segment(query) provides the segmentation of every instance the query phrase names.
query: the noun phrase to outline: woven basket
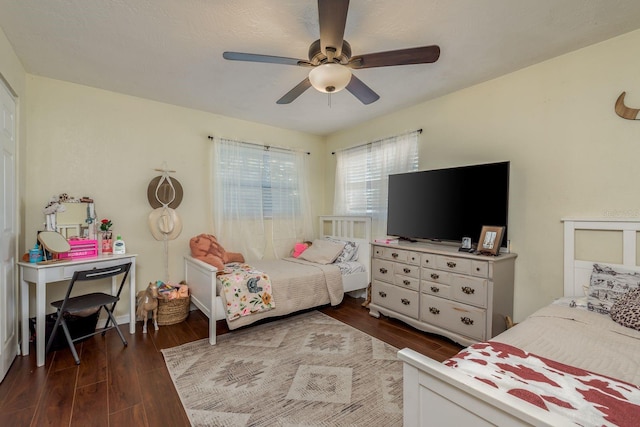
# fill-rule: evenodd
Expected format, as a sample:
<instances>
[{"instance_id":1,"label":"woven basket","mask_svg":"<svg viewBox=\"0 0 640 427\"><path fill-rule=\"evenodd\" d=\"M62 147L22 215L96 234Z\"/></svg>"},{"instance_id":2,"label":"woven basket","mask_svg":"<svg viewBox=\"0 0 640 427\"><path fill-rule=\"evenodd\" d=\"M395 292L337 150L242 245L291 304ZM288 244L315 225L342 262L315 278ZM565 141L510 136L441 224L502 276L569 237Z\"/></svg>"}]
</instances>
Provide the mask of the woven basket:
<instances>
[{"instance_id":1,"label":"woven basket","mask_svg":"<svg viewBox=\"0 0 640 427\"><path fill-rule=\"evenodd\" d=\"M190 301L190 297L177 298L169 300L161 298L158 299L158 325L170 325L179 323L185 320L189 313Z\"/></svg>"}]
</instances>

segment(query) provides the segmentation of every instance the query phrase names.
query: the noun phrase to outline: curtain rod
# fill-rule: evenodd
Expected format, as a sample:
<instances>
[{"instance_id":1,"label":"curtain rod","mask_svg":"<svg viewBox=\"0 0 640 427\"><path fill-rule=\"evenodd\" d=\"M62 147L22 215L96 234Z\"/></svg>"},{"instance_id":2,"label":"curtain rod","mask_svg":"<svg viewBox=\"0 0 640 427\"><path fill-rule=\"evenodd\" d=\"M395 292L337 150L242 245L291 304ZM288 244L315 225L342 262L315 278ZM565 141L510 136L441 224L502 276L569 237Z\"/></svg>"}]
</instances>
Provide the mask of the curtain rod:
<instances>
[{"instance_id":1,"label":"curtain rod","mask_svg":"<svg viewBox=\"0 0 640 427\"><path fill-rule=\"evenodd\" d=\"M349 150L352 149L361 147L369 145L386 140L387 139L393 138L393 136L391 137L383 138L373 141L361 144L351 147L345 148L344 150ZM407 135L411 133L416 132L420 134L423 132L423 129L418 129L418 130L407 132ZM330 154L335 155L336 151L334 151ZM339 150L339 151L343 151L343 150Z\"/></svg>"},{"instance_id":2,"label":"curtain rod","mask_svg":"<svg viewBox=\"0 0 640 427\"><path fill-rule=\"evenodd\" d=\"M264 149L268 151L272 148L278 150L284 151L295 152L296 150L290 148L286 148L274 146L255 143L242 141L234 140L232 140L243 144L250 145L263 148ZM214 136L210 135L206 137L210 140L214 140ZM303 152L308 155L312 154L308 151Z\"/></svg>"}]
</instances>

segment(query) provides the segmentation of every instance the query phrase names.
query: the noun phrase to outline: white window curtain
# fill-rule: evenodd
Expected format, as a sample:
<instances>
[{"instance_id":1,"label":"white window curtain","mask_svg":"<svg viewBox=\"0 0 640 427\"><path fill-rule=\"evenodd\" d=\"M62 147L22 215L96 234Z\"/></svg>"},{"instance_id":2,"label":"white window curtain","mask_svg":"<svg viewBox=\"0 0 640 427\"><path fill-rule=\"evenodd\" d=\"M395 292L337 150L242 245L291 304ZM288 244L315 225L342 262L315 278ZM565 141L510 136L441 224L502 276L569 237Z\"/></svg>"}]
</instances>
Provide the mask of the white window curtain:
<instances>
[{"instance_id":1,"label":"white window curtain","mask_svg":"<svg viewBox=\"0 0 640 427\"><path fill-rule=\"evenodd\" d=\"M308 195L305 163L307 155L302 152L267 148L252 144L215 137L213 143L212 168L213 213L214 233L226 250L241 252L247 260L256 260L264 258L268 251L276 258L288 256L295 243L310 238L313 234L310 205Z\"/></svg>"},{"instance_id":2,"label":"white window curtain","mask_svg":"<svg viewBox=\"0 0 640 427\"><path fill-rule=\"evenodd\" d=\"M336 170L333 214L340 215L366 215L372 217L372 229L374 237L386 236L387 201L388 197L388 176L392 174L417 171L418 167L418 138L420 131L413 132L384 139L379 141L336 152Z\"/></svg>"}]
</instances>

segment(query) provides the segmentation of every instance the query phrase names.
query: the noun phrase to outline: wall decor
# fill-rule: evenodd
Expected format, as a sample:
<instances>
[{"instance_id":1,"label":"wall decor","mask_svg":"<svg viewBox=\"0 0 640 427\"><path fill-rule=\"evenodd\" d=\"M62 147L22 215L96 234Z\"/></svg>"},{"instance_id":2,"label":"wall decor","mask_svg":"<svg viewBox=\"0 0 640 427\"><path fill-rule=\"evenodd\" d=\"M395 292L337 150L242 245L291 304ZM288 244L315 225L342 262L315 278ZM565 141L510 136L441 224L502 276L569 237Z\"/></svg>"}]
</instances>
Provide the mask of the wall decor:
<instances>
[{"instance_id":1,"label":"wall decor","mask_svg":"<svg viewBox=\"0 0 640 427\"><path fill-rule=\"evenodd\" d=\"M640 120L638 116L640 112L640 109L631 108L627 107L624 103L624 99L627 92L622 92L616 101L615 106L615 111L617 115L625 119L632 120Z\"/></svg>"}]
</instances>

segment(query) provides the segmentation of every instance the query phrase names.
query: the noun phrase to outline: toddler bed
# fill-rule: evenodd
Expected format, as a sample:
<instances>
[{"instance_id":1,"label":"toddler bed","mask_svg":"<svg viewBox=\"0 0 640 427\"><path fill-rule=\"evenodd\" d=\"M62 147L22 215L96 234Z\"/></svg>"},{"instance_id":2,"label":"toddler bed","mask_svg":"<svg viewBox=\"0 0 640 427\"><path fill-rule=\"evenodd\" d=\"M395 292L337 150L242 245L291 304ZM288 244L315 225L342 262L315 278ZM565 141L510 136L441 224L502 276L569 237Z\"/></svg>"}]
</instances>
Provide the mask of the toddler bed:
<instances>
[{"instance_id":1,"label":"toddler bed","mask_svg":"<svg viewBox=\"0 0 640 427\"><path fill-rule=\"evenodd\" d=\"M617 323L606 311L624 309L627 292L640 284L640 267L636 266L636 238L640 225L640 220L565 220L565 258L564 297L531 315L523 322L486 342L470 346L442 364L409 349L402 349L397 355L404 363L404 426L485 425L519 426L524 425L550 426L579 425L639 425L640 418L640 331ZM623 264L617 265L575 259L575 230L610 230L623 232ZM626 322L614 315L620 323Z\"/></svg>"},{"instance_id":2,"label":"toddler bed","mask_svg":"<svg viewBox=\"0 0 640 427\"><path fill-rule=\"evenodd\" d=\"M216 341L216 320L226 319L230 329L234 329L254 323L258 320L280 316L303 310L328 304L339 305L345 292L357 292L364 293L370 281L370 261L371 221L370 217L352 216L320 216L320 239L354 242L358 255L345 262L326 264L315 263L299 258L288 258L277 260L247 261L251 267L268 275L272 284L272 292L275 308L245 316L229 321L226 315L227 310L220 295L221 289L221 281L217 276L218 270L213 266L187 255L184 256L185 280L189 286L192 303L209 318L209 341L213 346ZM229 268L236 267L228 264Z\"/></svg>"}]
</instances>

